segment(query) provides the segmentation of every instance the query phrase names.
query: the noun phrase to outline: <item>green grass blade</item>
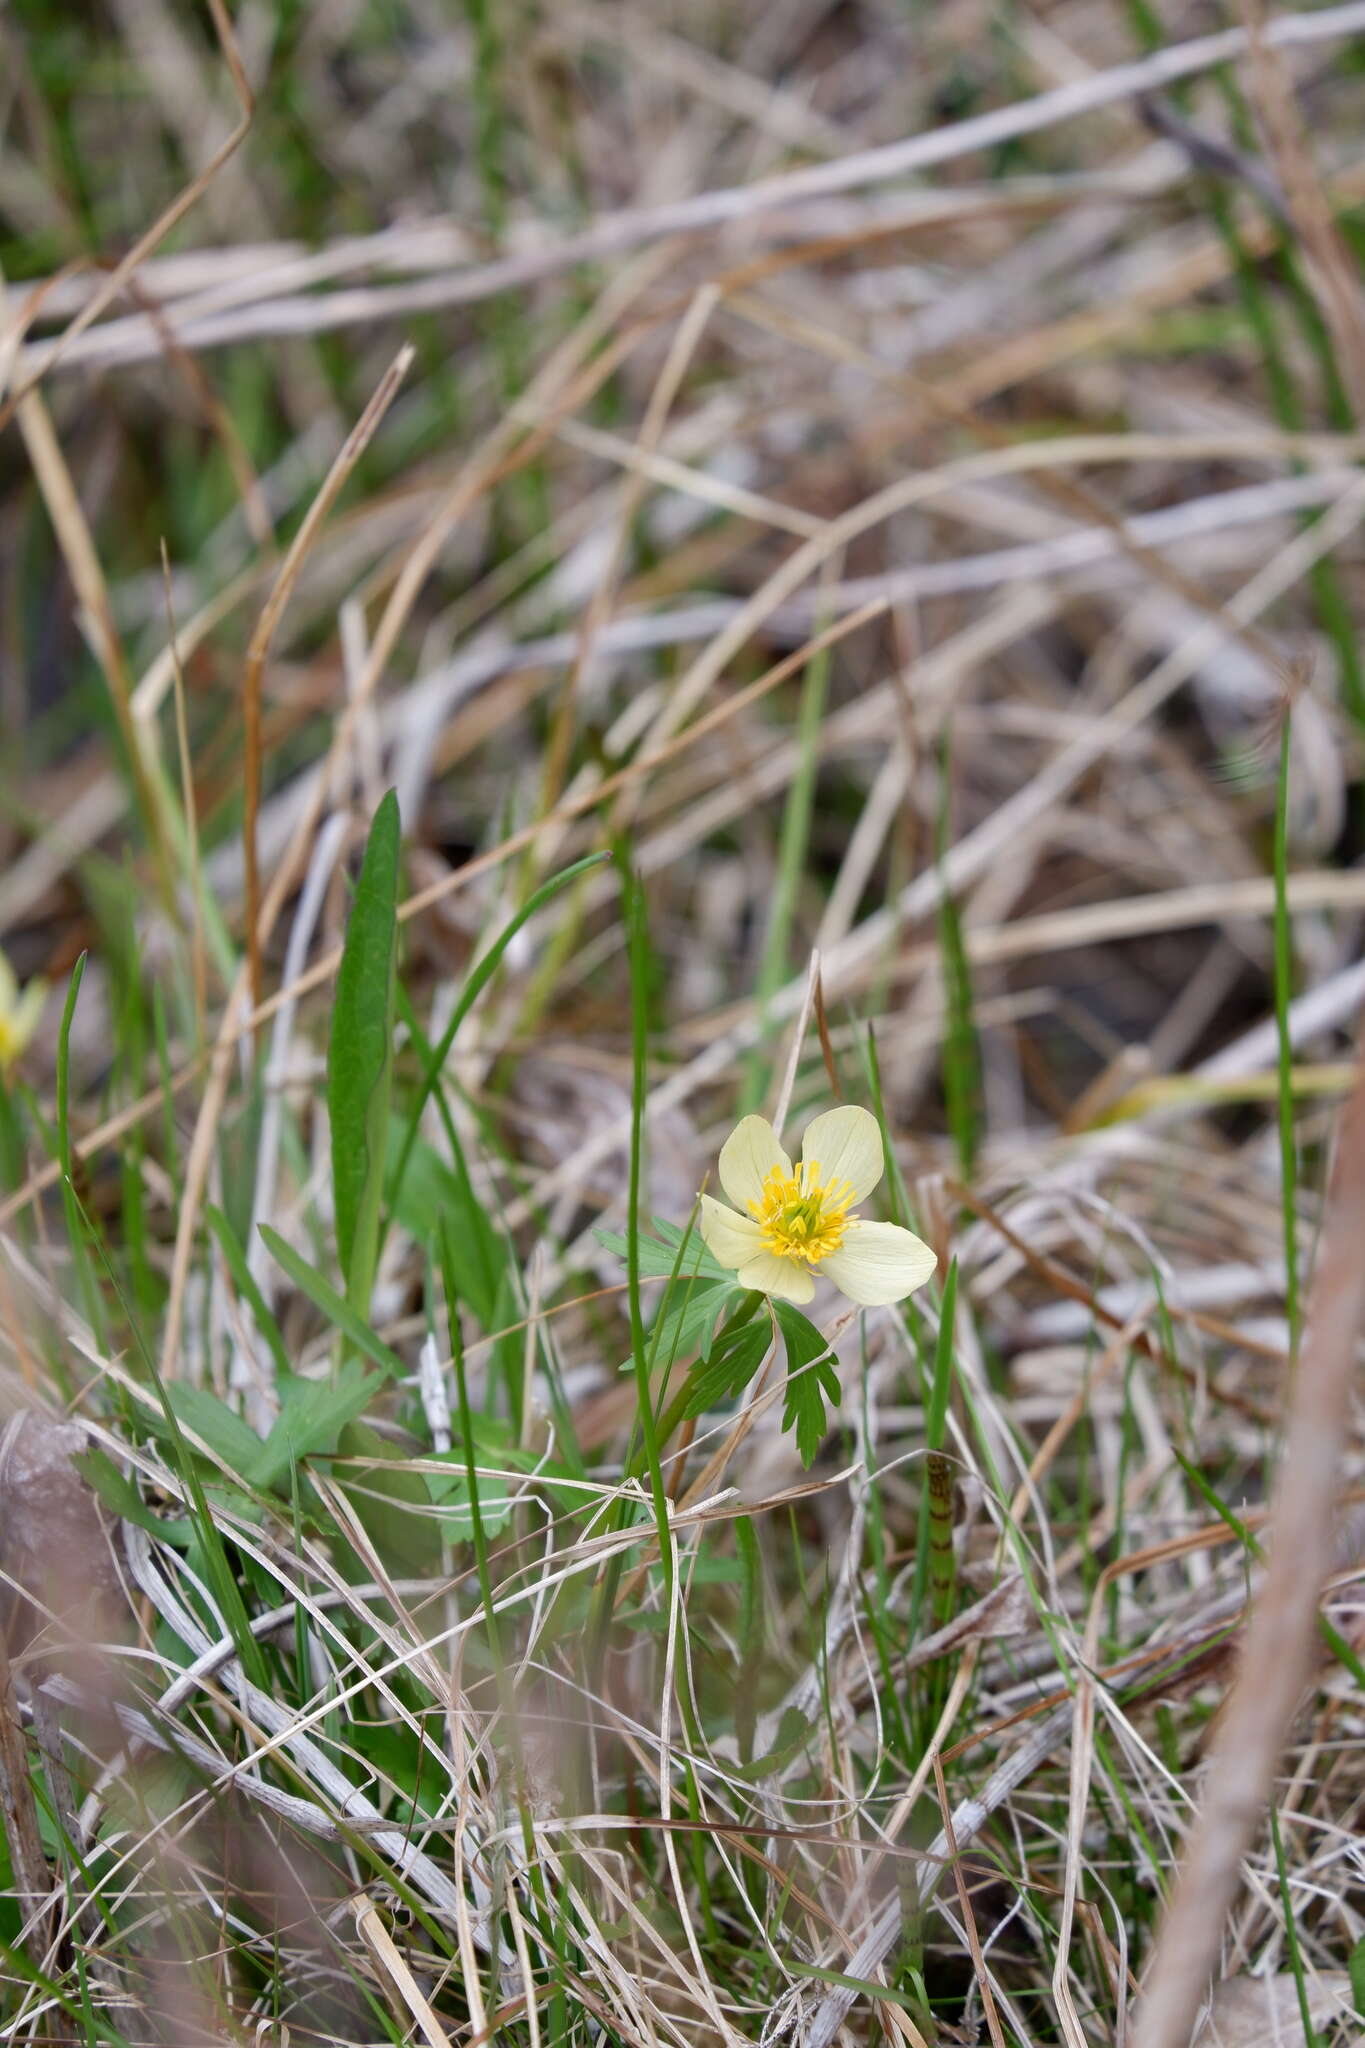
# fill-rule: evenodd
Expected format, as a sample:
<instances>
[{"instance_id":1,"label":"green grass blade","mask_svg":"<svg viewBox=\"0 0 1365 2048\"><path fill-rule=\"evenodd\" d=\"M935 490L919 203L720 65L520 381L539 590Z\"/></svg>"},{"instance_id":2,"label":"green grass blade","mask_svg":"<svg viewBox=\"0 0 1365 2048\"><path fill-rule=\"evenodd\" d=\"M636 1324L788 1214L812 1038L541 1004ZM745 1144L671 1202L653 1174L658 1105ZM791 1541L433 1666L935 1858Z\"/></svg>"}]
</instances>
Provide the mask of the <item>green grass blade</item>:
<instances>
[{"instance_id":1,"label":"green grass blade","mask_svg":"<svg viewBox=\"0 0 1365 2048\"><path fill-rule=\"evenodd\" d=\"M259 1332L270 1350L277 1372L286 1377L294 1368L276 1319L270 1310L255 1278L251 1273L240 1243L226 1215L214 1204L205 1204L205 1218L222 1254L238 1292L249 1307Z\"/></svg>"},{"instance_id":2,"label":"green grass blade","mask_svg":"<svg viewBox=\"0 0 1365 2048\"><path fill-rule=\"evenodd\" d=\"M439 1220L438 1237L457 1398L457 1412L464 1454L471 1532L488 1643L500 1684L504 1675L499 1622L490 1572L488 1546L481 1507L475 1430L469 1396L460 1320L460 1294L457 1275L459 1262L452 1255L452 1232L450 1219L444 1216Z\"/></svg>"},{"instance_id":3,"label":"green grass blade","mask_svg":"<svg viewBox=\"0 0 1365 2048\"><path fill-rule=\"evenodd\" d=\"M254 1686L268 1691L269 1681L262 1649L251 1631L245 1601L207 1497L194 1454L183 1433L176 1405L151 1353L130 1314L128 1320L143 1361L144 1367L162 1412L173 1461L186 1492L190 1518L197 1534L204 1576L216 1603L222 1623L236 1645L243 1672ZM72 1188L72 1200L77 1204L80 1225L88 1231L101 1259L110 1286L124 1308L119 1282L103 1242ZM193 1399L196 1390L186 1387L178 1390L178 1399Z\"/></svg>"},{"instance_id":4,"label":"green grass blade","mask_svg":"<svg viewBox=\"0 0 1365 2048\"><path fill-rule=\"evenodd\" d=\"M627 1285L632 1358L637 1390L636 1419L660 1543L666 1606L671 1602L674 1566L667 1491L662 1470L659 1425L655 1414L641 1292L640 1196L644 1141L644 1111L647 1082L648 1017L651 964L643 891L639 879L620 855L630 974L632 1033L632 1104L627 1222ZM621 1561L612 1559L598 1590L589 1636L589 1672L596 1681L610 1626Z\"/></svg>"},{"instance_id":5,"label":"green grass blade","mask_svg":"<svg viewBox=\"0 0 1365 2048\"><path fill-rule=\"evenodd\" d=\"M509 944L526 922L576 879L612 857L604 851L586 856L543 883L520 907L471 970L440 1040L429 1052L417 1094L407 1114L405 1131L391 1183L390 1208L396 1201L403 1182L424 1109L433 1093L460 1026L501 962Z\"/></svg>"},{"instance_id":6,"label":"green grass blade","mask_svg":"<svg viewBox=\"0 0 1365 2048\"><path fill-rule=\"evenodd\" d=\"M328 1104L338 1256L350 1307L361 1320L366 1315L377 1262L391 1084L400 846L400 821L396 795L390 790L381 801L374 816L348 921L342 960L337 978L328 1060Z\"/></svg>"},{"instance_id":7,"label":"green grass blade","mask_svg":"<svg viewBox=\"0 0 1365 2048\"><path fill-rule=\"evenodd\" d=\"M1205 1502L1217 1519L1221 1520L1237 1538L1249 1557L1260 1563L1264 1563L1264 1551L1258 1537L1226 1504L1196 1465L1173 1444L1172 1453L1189 1483ZM1325 1614L1320 1613L1318 1619L1319 1630L1327 1647L1353 1678L1358 1688L1365 1690L1365 1661Z\"/></svg>"},{"instance_id":8,"label":"green grass blade","mask_svg":"<svg viewBox=\"0 0 1365 2048\"><path fill-rule=\"evenodd\" d=\"M1272 1797L1269 1809L1270 1831L1284 1922L1286 1943L1300 2011L1304 2048L1317 2048L1323 2037L1314 2028L1303 1952L1285 1858L1278 1806Z\"/></svg>"},{"instance_id":9,"label":"green grass blade","mask_svg":"<svg viewBox=\"0 0 1365 2048\"><path fill-rule=\"evenodd\" d=\"M306 1295L348 1342L390 1373L402 1376L408 1369L397 1355L378 1338L352 1306L269 1225L260 1224L260 1231L274 1258L294 1284Z\"/></svg>"}]
</instances>

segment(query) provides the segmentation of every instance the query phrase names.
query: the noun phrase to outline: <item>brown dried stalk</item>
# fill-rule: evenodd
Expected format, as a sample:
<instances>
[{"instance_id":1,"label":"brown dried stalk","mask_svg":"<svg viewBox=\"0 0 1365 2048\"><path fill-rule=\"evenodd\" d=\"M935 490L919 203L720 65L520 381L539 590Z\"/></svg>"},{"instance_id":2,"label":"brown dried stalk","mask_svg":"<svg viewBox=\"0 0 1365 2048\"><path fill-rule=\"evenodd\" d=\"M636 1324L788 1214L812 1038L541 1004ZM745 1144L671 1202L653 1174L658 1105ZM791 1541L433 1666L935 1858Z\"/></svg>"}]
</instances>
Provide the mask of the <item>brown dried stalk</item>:
<instances>
[{"instance_id":1,"label":"brown dried stalk","mask_svg":"<svg viewBox=\"0 0 1365 2048\"><path fill-rule=\"evenodd\" d=\"M1329 1192L1326 1231L1292 1403L1277 1497L1270 1522L1270 1566L1248 1630L1241 1668L1228 1700L1214 1749L1205 1800L1170 1900L1138 2018L1135 2048L1186 2048L1217 1959L1224 1920L1237 1890L1241 1860L1262 1820L1274 1773L1313 1667L1319 1590L1331 1567L1332 1512L1359 1336L1365 1316L1365 1264L1359 1252L1365 1237L1365 1064L1341 1116Z\"/></svg>"}]
</instances>

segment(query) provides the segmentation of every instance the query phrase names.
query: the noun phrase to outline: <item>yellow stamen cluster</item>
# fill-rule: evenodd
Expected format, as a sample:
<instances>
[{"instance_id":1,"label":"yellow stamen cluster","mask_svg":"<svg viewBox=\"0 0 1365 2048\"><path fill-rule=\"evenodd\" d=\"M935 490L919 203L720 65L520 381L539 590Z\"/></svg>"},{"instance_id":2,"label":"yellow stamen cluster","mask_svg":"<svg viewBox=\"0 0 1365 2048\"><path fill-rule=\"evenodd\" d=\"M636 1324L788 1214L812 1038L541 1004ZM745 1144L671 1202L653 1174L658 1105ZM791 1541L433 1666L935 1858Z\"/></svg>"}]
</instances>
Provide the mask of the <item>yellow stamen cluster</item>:
<instances>
[{"instance_id":1,"label":"yellow stamen cluster","mask_svg":"<svg viewBox=\"0 0 1365 2048\"><path fill-rule=\"evenodd\" d=\"M776 1166L765 1177L760 1198L747 1206L763 1232L766 1251L813 1266L838 1249L850 1224L849 1210L854 1198L852 1186L846 1181L821 1182L819 1161L805 1160L789 1176Z\"/></svg>"}]
</instances>

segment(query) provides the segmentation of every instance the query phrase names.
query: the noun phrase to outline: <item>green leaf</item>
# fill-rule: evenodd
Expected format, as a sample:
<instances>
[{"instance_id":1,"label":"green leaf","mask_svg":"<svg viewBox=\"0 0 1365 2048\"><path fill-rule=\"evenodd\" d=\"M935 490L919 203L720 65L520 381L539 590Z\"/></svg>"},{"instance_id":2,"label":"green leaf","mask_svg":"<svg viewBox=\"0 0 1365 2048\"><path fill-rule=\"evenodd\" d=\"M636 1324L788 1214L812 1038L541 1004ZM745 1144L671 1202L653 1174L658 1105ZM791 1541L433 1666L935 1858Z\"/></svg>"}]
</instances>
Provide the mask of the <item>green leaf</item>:
<instances>
[{"instance_id":1,"label":"green leaf","mask_svg":"<svg viewBox=\"0 0 1365 2048\"><path fill-rule=\"evenodd\" d=\"M283 1384L282 1408L266 1441L258 1446L252 1470L245 1476L260 1489L276 1489L297 1463L310 1456L331 1453L343 1428L362 1413L383 1381L380 1375L367 1373L354 1361L347 1361L334 1376L316 1381L292 1375Z\"/></svg>"},{"instance_id":2,"label":"green leaf","mask_svg":"<svg viewBox=\"0 0 1365 2048\"><path fill-rule=\"evenodd\" d=\"M143 1500L135 1485L99 1446L88 1446L85 1450L77 1453L71 1461L111 1513L168 1541L185 1544L193 1539L193 1523L187 1518L167 1518L156 1515Z\"/></svg>"},{"instance_id":3,"label":"green leaf","mask_svg":"<svg viewBox=\"0 0 1365 2048\"><path fill-rule=\"evenodd\" d=\"M841 1391L835 1362L828 1341L816 1327L790 1303L774 1300L773 1307L783 1338L788 1363L782 1426L794 1429L798 1451L804 1466L811 1465L827 1431L825 1400L837 1407Z\"/></svg>"},{"instance_id":4,"label":"green leaf","mask_svg":"<svg viewBox=\"0 0 1365 2048\"><path fill-rule=\"evenodd\" d=\"M430 1496L441 1508L440 1526L449 1541L458 1542L473 1540L474 1519L465 1450L460 1449L438 1455L444 1465L447 1461L451 1468L448 1474L427 1471L425 1475ZM478 1507L481 1524L485 1533L494 1534L506 1524L512 1513L514 1502L506 1478L481 1471L478 1475ZM490 1453L476 1438L474 1463L479 1464L494 1460L501 1462L502 1454L495 1450Z\"/></svg>"},{"instance_id":5,"label":"green leaf","mask_svg":"<svg viewBox=\"0 0 1365 2048\"><path fill-rule=\"evenodd\" d=\"M321 1274L306 1261L269 1225L260 1224L260 1232L276 1261L293 1282L352 1344L389 1373L401 1375L408 1370L401 1358L382 1342Z\"/></svg>"},{"instance_id":6,"label":"green leaf","mask_svg":"<svg viewBox=\"0 0 1365 2048\"><path fill-rule=\"evenodd\" d=\"M133 1332L166 1427L170 1453L186 1491L194 1527L194 1539L190 1550L191 1566L204 1579L237 1648L243 1669L253 1684L265 1690L270 1682L261 1646L251 1633L246 1607L198 1468L199 1462L187 1442L161 1373L133 1321ZM126 1315L127 1305L101 1240L93 1238L108 1277ZM249 1516L255 1511L249 1497L232 1489L227 1496L235 1507ZM66 1190L82 1224L89 1230L89 1219L68 1178ZM224 1498L224 1489L215 1488L215 1498Z\"/></svg>"},{"instance_id":7,"label":"green leaf","mask_svg":"<svg viewBox=\"0 0 1365 2048\"><path fill-rule=\"evenodd\" d=\"M195 1433L233 1474L245 1480L261 1449L261 1439L247 1423L208 1389L183 1381L168 1381L166 1385L166 1396L178 1422Z\"/></svg>"},{"instance_id":8,"label":"green leaf","mask_svg":"<svg viewBox=\"0 0 1365 2048\"><path fill-rule=\"evenodd\" d=\"M430 1238L437 1217L448 1216L452 1224L451 1247L461 1299L469 1305L483 1330L492 1329L500 1282L507 1265L507 1247L474 1192L462 1153L457 1148L453 1170L424 1139L411 1140L402 1118L394 1117L390 1124L390 1212L419 1244ZM399 1172L406 1148L406 1168Z\"/></svg>"},{"instance_id":9,"label":"green leaf","mask_svg":"<svg viewBox=\"0 0 1365 2048\"><path fill-rule=\"evenodd\" d=\"M737 1288L734 1272L719 1265L700 1237L660 1218L653 1218L657 1238L639 1237L639 1270L642 1276L662 1277L668 1280L651 1326L649 1352L651 1366L670 1364L697 1342L703 1358L708 1357L714 1329L727 1305L747 1291ZM600 1228L594 1233L603 1247L622 1259L628 1259L629 1243L627 1236ZM619 1369L623 1372L634 1370L634 1357L626 1359Z\"/></svg>"},{"instance_id":10,"label":"green leaf","mask_svg":"<svg viewBox=\"0 0 1365 2048\"><path fill-rule=\"evenodd\" d=\"M367 1312L377 1256L391 1085L400 841L400 821L396 794L389 790L375 812L351 909L335 991L328 1059L328 1105L338 1254L348 1303L362 1319Z\"/></svg>"},{"instance_id":11,"label":"green leaf","mask_svg":"<svg viewBox=\"0 0 1365 2048\"><path fill-rule=\"evenodd\" d=\"M434 1563L439 1554L440 1536L436 1516L430 1512L429 1493L422 1477L409 1469L388 1470L396 1462L406 1465L403 1453L364 1421L352 1421L341 1432L338 1448L341 1457L363 1461L364 1469L339 1475L339 1481L384 1558L422 1570Z\"/></svg>"},{"instance_id":12,"label":"green leaf","mask_svg":"<svg viewBox=\"0 0 1365 2048\"><path fill-rule=\"evenodd\" d=\"M685 1234L680 1228L659 1218L651 1218L657 1238L639 1237L639 1269L642 1276L667 1278L672 1275ZM698 1235L688 1242L679 1277L691 1275L734 1284L734 1273L718 1263ZM597 1228L594 1234L602 1246L624 1260L628 1251L627 1235Z\"/></svg>"},{"instance_id":13,"label":"green leaf","mask_svg":"<svg viewBox=\"0 0 1365 2048\"><path fill-rule=\"evenodd\" d=\"M465 1299L486 1331L499 1327L498 1306L509 1277L509 1254L505 1237L495 1228L474 1189L465 1156L453 1124L449 1131L455 1192L450 1211L453 1220L459 1225L459 1242L452 1247L452 1273L465 1292Z\"/></svg>"},{"instance_id":14,"label":"green leaf","mask_svg":"<svg viewBox=\"0 0 1365 2048\"><path fill-rule=\"evenodd\" d=\"M696 1344L703 1359L708 1359L715 1337L715 1330L724 1310L736 1300L742 1300L745 1290L708 1279L681 1281L669 1288L650 1332L651 1364L667 1364L676 1360Z\"/></svg>"},{"instance_id":15,"label":"green leaf","mask_svg":"<svg viewBox=\"0 0 1365 2048\"><path fill-rule=\"evenodd\" d=\"M440 1779L432 1770L423 1739L403 1721L386 1722L360 1715L348 1720L347 1741L366 1762L374 1766L382 1779L397 1787L400 1797L397 1807L385 1808L401 1826L416 1816L434 1820L440 1809Z\"/></svg>"},{"instance_id":16,"label":"green leaf","mask_svg":"<svg viewBox=\"0 0 1365 2048\"><path fill-rule=\"evenodd\" d=\"M696 1418L726 1399L736 1397L749 1383L760 1368L772 1340L771 1324L764 1318L743 1325L717 1346L709 1362L696 1370L692 1376L687 1403L683 1412L686 1417Z\"/></svg>"},{"instance_id":17,"label":"green leaf","mask_svg":"<svg viewBox=\"0 0 1365 2048\"><path fill-rule=\"evenodd\" d=\"M1352 2000L1357 2017L1365 2022L1365 1936L1351 1950L1348 1960L1348 1968L1352 1992Z\"/></svg>"},{"instance_id":18,"label":"green leaf","mask_svg":"<svg viewBox=\"0 0 1365 2048\"><path fill-rule=\"evenodd\" d=\"M770 1776L798 1755L809 1744L813 1724L795 1707L789 1704L781 1715L774 1745L762 1755L739 1767L736 1774L747 1781L754 1782Z\"/></svg>"}]
</instances>

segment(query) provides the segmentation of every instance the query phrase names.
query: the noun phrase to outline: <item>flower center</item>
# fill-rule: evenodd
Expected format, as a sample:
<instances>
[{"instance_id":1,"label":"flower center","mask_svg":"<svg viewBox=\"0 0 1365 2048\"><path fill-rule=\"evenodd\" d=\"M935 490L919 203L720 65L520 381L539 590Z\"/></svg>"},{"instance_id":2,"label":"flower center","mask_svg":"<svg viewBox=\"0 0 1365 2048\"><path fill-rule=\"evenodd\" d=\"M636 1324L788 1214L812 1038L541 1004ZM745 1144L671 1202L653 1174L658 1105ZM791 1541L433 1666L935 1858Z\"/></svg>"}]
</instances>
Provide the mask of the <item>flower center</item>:
<instances>
[{"instance_id":1,"label":"flower center","mask_svg":"<svg viewBox=\"0 0 1365 2048\"><path fill-rule=\"evenodd\" d=\"M821 1182L818 1160L803 1161L791 1176L775 1166L764 1180L760 1198L747 1206L763 1232L765 1250L807 1265L816 1265L840 1246L851 1220L848 1212L854 1197L851 1184L846 1181Z\"/></svg>"}]
</instances>

